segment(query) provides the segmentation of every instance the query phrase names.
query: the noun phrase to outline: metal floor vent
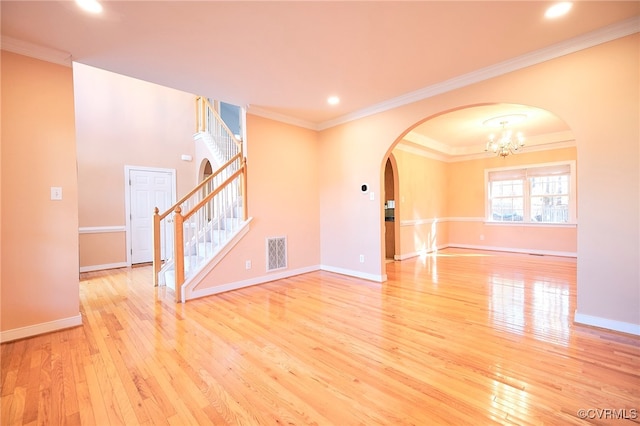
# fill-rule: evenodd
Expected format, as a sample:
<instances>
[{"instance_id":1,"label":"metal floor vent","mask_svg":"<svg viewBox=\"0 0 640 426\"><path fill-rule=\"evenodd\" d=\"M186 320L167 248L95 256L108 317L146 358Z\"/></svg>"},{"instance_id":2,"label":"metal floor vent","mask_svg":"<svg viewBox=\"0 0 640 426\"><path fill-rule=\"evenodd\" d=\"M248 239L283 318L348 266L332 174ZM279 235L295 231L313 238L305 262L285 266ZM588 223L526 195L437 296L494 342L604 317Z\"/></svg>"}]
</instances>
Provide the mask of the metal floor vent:
<instances>
[{"instance_id":1,"label":"metal floor vent","mask_svg":"<svg viewBox=\"0 0 640 426\"><path fill-rule=\"evenodd\" d=\"M286 237L277 237L275 238L267 238L266 242L267 256L267 271L270 271L287 268L287 248Z\"/></svg>"}]
</instances>

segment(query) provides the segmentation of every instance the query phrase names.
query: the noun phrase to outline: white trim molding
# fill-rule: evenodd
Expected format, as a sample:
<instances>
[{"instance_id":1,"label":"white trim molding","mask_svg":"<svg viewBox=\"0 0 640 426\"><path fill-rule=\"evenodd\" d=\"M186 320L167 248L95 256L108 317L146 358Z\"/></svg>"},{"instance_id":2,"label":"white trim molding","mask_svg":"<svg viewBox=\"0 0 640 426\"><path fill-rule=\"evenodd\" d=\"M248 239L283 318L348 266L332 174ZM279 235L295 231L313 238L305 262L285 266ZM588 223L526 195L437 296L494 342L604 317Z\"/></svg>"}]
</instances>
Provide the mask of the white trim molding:
<instances>
[{"instance_id":1,"label":"white trim molding","mask_svg":"<svg viewBox=\"0 0 640 426\"><path fill-rule=\"evenodd\" d=\"M131 266L124 262L118 262L116 263L103 264L97 265L93 265L83 266L79 268L80 273L97 271L104 270L121 268L125 268Z\"/></svg>"},{"instance_id":2,"label":"white trim molding","mask_svg":"<svg viewBox=\"0 0 640 426\"><path fill-rule=\"evenodd\" d=\"M388 279L386 274L372 274L354 270L335 267L330 266L326 265L321 265L320 268L321 270L347 276L364 279L369 281L378 282L384 282Z\"/></svg>"},{"instance_id":3,"label":"white trim molding","mask_svg":"<svg viewBox=\"0 0 640 426\"><path fill-rule=\"evenodd\" d=\"M38 45L28 42L3 35L1 39L1 46L2 50L11 52L37 59L65 66L70 67L72 66L72 55L68 52Z\"/></svg>"},{"instance_id":4,"label":"white trim molding","mask_svg":"<svg viewBox=\"0 0 640 426\"><path fill-rule=\"evenodd\" d=\"M443 249L450 247L445 244L443 245L439 245L434 248L430 248L410 253L407 253L399 255L394 255L394 260L398 260L400 261L415 257L421 256L425 256Z\"/></svg>"},{"instance_id":5,"label":"white trim molding","mask_svg":"<svg viewBox=\"0 0 640 426\"><path fill-rule=\"evenodd\" d=\"M249 105L247 108L247 114L249 114L257 116L275 121L295 126L312 130L320 130L317 124L290 116L278 113L258 107Z\"/></svg>"},{"instance_id":6,"label":"white trim molding","mask_svg":"<svg viewBox=\"0 0 640 426\"><path fill-rule=\"evenodd\" d=\"M124 224L120 226L105 226L83 227L79 227L79 234L92 234L107 233L111 233L126 232L126 228Z\"/></svg>"},{"instance_id":7,"label":"white trim molding","mask_svg":"<svg viewBox=\"0 0 640 426\"><path fill-rule=\"evenodd\" d=\"M574 323L581 324L601 328L633 335L640 336L640 324L634 324L600 317L579 313L576 309L574 316Z\"/></svg>"},{"instance_id":8,"label":"white trim molding","mask_svg":"<svg viewBox=\"0 0 640 426\"><path fill-rule=\"evenodd\" d=\"M484 223L485 225L496 226L523 227L532 227L571 228L575 228L579 225L573 222L569 223L561 223L515 222L508 222L490 221L483 217L444 217L440 218L430 218L406 220L400 221L400 226L403 227L423 225L430 225L434 223L455 222L471 222Z\"/></svg>"},{"instance_id":9,"label":"white trim molding","mask_svg":"<svg viewBox=\"0 0 640 426\"><path fill-rule=\"evenodd\" d=\"M446 247L480 250L504 252L547 256L568 257L577 258L577 252L571 252L547 250L543 250L523 248L504 247L498 246L476 245L465 244L449 243Z\"/></svg>"},{"instance_id":10,"label":"white trim molding","mask_svg":"<svg viewBox=\"0 0 640 426\"><path fill-rule=\"evenodd\" d=\"M3 343L11 341L65 329L83 325L81 313L75 316L56 320L13 329L0 332L0 343Z\"/></svg>"},{"instance_id":11,"label":"white trim molding","mask_svg":"<svg viewBox=\"0 0 640 426\"><path fill-rule=\"evenodd\" d=\"M188 292L188 300L209 296L225 292L244 288L256 285L263 284L273 281L284 279L294 276L316 271L320 269L318 265L298 269L285 271L240 281L234 282L212 287L201 289L196 289Z\"/></svg>"}]
</instances>

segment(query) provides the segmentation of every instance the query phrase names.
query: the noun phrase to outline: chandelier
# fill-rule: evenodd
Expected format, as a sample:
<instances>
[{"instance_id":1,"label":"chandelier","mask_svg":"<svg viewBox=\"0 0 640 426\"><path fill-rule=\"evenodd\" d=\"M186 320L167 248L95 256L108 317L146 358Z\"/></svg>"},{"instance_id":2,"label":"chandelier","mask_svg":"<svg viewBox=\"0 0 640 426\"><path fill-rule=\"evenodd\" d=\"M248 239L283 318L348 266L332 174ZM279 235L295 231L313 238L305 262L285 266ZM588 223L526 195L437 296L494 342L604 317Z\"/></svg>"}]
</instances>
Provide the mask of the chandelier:
<instances>
[{"instance_id":1,"label":"chandelier","mask_svg":"<svg viewBox=\"0 0 640 426\"><path fill-rule=\"evenodd\" d=\"M501 127L500 134L497 136L493 133L489 135L485 148L485 152L491 151L502 157L506 157L511 154L514 154L524 146L524 142L525 140L522 132L515 133L510 129L505 128L510 123L506 120L498 122Z\"/></svg>"}]
</instances>

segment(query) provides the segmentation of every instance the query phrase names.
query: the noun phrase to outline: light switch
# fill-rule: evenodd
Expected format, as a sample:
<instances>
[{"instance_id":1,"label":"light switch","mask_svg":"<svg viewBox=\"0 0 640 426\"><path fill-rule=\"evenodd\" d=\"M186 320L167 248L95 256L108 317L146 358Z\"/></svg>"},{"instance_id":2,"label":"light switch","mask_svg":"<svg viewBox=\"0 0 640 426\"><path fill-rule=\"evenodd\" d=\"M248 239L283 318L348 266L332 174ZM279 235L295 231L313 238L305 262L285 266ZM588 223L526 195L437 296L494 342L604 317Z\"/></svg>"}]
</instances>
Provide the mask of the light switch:
<instances>
[{"instance_id":1,"label":"light switch","mask_svg":"<svg viewBox=\"0 0 640 426\"><path fill-rule=\"evenodd\" d=\"M62 187L52 187L50 188L51 192L51 200L62 200Z\"/></svg>"},{"instance_id":2,"label":"light switch","mask_svg":"<svg viewBox=\"0 0 640 426\"><path fill-rule=\"evenodd\" d=\"M369 197L371 201L374 201L375 199L375 195L373 191L372 191L369 193Z\"/></svg>"}]
</instances>

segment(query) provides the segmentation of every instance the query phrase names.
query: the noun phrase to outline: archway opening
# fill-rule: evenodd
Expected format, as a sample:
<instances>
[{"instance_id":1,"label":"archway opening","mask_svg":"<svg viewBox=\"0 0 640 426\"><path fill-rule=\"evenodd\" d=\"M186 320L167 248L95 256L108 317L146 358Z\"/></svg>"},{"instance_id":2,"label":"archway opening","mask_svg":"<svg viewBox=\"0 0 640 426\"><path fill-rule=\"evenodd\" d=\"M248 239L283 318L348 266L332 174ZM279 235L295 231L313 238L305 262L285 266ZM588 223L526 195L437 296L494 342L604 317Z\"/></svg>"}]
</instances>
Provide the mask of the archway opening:
<instances>
[{"instance_id":1,"label":"archway opening","mask_svg":"<svg viewBox=\"0 0 640 426\"><path fill-rule=\"evenodd\" d=\"M396 165L396 180L400 183L395 194L395 220L398 224L396 237L395 258L399 260L435 252L446 247L494 250L577 257L576 166L577 154L574 136L567 124L552 112L530 106L514 104L479 104L459 108L428 117L410 128L390 148L380 170L386 178L387 159L394 158ZM525 144L509 156L500 156L491 149L485 151L491 133L497 130L487 124L500 123L500 117L520 117L520 121L508 126L514 131L522 131Z\"/></svg>"}]
</instances>

